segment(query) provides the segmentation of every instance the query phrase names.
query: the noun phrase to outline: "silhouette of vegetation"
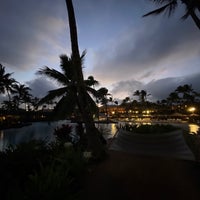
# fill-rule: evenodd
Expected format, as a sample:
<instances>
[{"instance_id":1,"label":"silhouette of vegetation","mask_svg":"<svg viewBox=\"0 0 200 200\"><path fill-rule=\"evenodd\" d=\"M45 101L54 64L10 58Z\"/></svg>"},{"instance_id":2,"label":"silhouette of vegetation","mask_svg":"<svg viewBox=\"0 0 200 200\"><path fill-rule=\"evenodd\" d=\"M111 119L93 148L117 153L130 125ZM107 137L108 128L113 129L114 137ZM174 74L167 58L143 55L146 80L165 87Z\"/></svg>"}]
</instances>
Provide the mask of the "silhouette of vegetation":
<instances>
[{"instance_id":1,"label":"silhouette of vegetation","mask_svg":"<svg viewBox=\"0 0 200 200\"><path fill-rule=\"evenodd\" d=\"M88 142L88 149L90 149L94 155L95 157L99 158L105 155L105 150L101 140L100 133L96 127L95 126L94 122L90 108L90 104L88 104L87 92L86 89L83 76L82 67L81 57L79 51L78 40L77 33L76 22L72 0L66 0L66 4L67 6L69 23L70 33L71 44L72 56L71 55L73 66L73 71L75 79L77 83L76 87L77 91L77 97L78 105L80 106L81 116L82 114L82 119L84 119L87 136Z\"/></svg>"},{"instance_id":2,"label":"silhouette of vegetation","mask_svg":"<svg viewBox=\"0 0 200 200\"><path fill-rule=\"evenodd\" d=\"M4 152L0 152L0 172L1 180L0 178L1 198L5 200L20 199L42 199L46 200L55 199L69 199L77 197L81 188L81 179L86 170L89 161L83 157L83 152L74 149L59 142L47 143L43 141L34 140L27 143L22 143L16 146L9 146Z\"/></svg>"},{"instance_id":3,"label":"silhouette of vegetation","mask_svg":"<svg viewBox=\"0 0 200 200\"><path fill-rule=\"evenodd\" d=\"M75 69L74 67L72 58L71 58L66 55L61 55L60 58L60 64L61 72L52 68L46 67L43 68L38 71L37 74L44 75L61 85L62 87L59 88L54 90L49 91L47 95L39 101L39 105L57 100L57 102L54 111L54 119L58 118L59 119L65 118L67 117L71 117L72 113L75 113L77 108L78 108L78 113L81 113L81 109L80 104L78 100L77 82L76 80ZM96 91L92 86L96 84L97 81L91 76L86 80L84 80L84 85L86 89L86 94L85 94L88 104L90 111L93 114L97 113L97 108L95 103L91 97L90 95L91 93L94 97L96 95ZM85 51L83 53L80 59L82 64L85 55Z\"/></svg>"},{"instance_id":4,"label":"silhouette of vegetation","mask_svg":"<svg viewBox=\"0 0 200 200\"><path fill-rule=\"evenodd\" d=\"M200 29L200 20L199 16L200 12L200 1L198 0L150 0L152 1L156 4L161 5L159 8L147 13L148 14L143 15L143 17L145 17L151 15L158 15L162 13L167 13L169 17L174 13L178 6L180 6L184 5L185 9L185 13L184 14L181 18L183 20L187 19L190 16L193 20L196 26Z\"/></svg>"},{"instance_id":5,"label":"silhouette of vegetation","mask_svg":"<svg viewBox=\"0 0 200 200\"><path fill-rule=\"evenodd\" d=\"M167 124L166 125L162 124L148 125L149 124L145 125L134 125L126 124L121 128L127 131L129 131L133 133L146 134L160 134L174 131L180 129L180 128Z\"/></svg>"}]
</instances>

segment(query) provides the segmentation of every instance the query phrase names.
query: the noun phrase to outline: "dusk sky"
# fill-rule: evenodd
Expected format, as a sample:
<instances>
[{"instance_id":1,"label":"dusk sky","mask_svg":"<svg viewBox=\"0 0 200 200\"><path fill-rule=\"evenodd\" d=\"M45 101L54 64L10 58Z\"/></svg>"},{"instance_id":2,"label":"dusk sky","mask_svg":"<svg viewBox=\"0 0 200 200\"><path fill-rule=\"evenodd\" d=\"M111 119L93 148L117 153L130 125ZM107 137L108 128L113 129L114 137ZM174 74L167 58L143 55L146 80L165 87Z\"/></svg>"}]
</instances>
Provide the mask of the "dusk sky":
<instances>
[{"instance_id":1,"label":"dusk sky","mask_svg":"<svg viewBox=\"0 0 200 200\"><path fill-rule=\"evenodd\" d=\"M77 23L80 52L86 49L87 51L84 64L84 72L85 80L90 74L101 83L100 87L107 87L114 98L118 98L122 99L133 94L135 90L145 90L151 94L150 100L154 100L166 98L177 86L185 84L191 84L196 91L200 92L200 31L189 17L185 22L180 19L184 12L184 8L181 4L177 12L169 18L164 15L144 17L141 16L158 7L149 0L73 0ZM70 55L71 51L67 13L65 0L0 0L0 25L1 29L0 34L0 63L5 66L7 72L14 72L13 76L18 81L32 88L32 93L36 96L41 97L45 95L47 91L55 87L54 83L35 74L42 66L48 66L59 70L59 55L64 54Z\"/></svg>"}]
</instances>

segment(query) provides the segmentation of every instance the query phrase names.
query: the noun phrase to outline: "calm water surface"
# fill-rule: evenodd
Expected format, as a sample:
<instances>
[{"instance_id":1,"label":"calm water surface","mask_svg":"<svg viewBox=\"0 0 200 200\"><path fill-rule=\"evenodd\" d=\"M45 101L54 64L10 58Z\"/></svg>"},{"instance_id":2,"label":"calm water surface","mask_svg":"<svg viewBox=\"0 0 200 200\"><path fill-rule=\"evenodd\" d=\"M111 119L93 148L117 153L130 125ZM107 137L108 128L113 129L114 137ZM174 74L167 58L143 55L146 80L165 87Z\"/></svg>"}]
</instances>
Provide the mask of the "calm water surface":
<instances>
[{"instance_id":1,"label":"calm water surface","mask_svg":"<svg viewBox=\"0 0 200 200\"><path fill-rule=\"evenodd\" d=\"M44 139L48 141L52 141L55 139L54 132L55 127L59 127L63 124L68 124L72 125L73 129L74 132L75 130L76 124L74 123L70 123L69 121L63 120L65 121L50 122L52 123L44 122L36 122L29 126L25 126L21 128L17 128L11 129L0 130L0 150L4 149L10 144L14 145L23 142L27 142L33 139ZM117 130L116 125L117 124L97 124L96 126L101 130L104 132L104 137L109 138L114 136ZM190 133L195 134L196 134L200 127L198 125L194 124L176 124L184 129L189 130Z\"/></svg>"},{"instance_id":2,"label":"calm water surface","mask_svg":"<svg viewBox=\"0 0 200 200\"><path fill-rule=\"evenodd\" d=\"M53 141L55 138L54 133L54 129L57 127L61 127L63 123L64 124L69 124L71 125L73 129L71 130L75 131L76 123L70 123L69 121L65 120L64 121L50 122L52 123L44 122L36 122L32 123L32 125L21 127L23 128L16 128L10 129L0 130L0 150L4 149L10 144L14 145L23 142L27 142L33 139L44 139L48 141ZM115 124L101 124L96 126L103 130L105 134L104 136L107 137L113 137L113 136L116 132L116 128Z\"/></svg>"}]
</instances>

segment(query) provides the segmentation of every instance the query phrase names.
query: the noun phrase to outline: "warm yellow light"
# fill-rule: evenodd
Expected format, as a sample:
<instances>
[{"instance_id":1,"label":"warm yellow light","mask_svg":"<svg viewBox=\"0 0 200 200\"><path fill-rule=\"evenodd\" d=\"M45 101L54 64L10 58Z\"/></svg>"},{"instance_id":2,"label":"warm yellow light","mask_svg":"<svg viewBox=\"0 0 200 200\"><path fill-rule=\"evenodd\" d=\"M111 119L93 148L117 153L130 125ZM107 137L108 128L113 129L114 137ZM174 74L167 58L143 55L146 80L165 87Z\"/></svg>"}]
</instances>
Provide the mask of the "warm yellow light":
<instances>
[{"instance_id":1,"label":"warm yellow light","mask_svg":"<svg viewBox=\"0 0 200 200\"><path fill-rule=\"evenodd\" d=\"M188 110L189 112L193 112L197 109L194 107L189 107Z\"/></svg>"}]
</instances>

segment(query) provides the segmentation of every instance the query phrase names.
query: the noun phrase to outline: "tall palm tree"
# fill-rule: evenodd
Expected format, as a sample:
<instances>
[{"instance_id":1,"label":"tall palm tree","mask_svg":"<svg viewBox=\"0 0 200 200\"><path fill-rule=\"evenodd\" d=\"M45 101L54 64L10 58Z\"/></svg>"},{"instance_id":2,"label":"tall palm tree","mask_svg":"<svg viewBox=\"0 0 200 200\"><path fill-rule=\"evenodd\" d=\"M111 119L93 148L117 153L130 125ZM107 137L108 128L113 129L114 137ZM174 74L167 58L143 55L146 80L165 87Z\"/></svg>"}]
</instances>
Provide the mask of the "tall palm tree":
<instances>
[{"instance_id":1,"label":"tall palm tree","mask_svg":"<svg viewBox=\"0 0 200 200\"><path fill-rule=\"evenodd\" d=\"M171 92L167 98L167 103L168 101L171 105L176 104L176 105L180 103L180 98L178 94L176 93L178 92Z\"/></svg>"},{"instance_id":2,"label":"tall palm tree","mask_svg":"<svg viewBox=\"0 0 200 200\"><path fill-rule=\"evenodd\" d=\"M182 100L185 102L193 102L195 98L195 93L193 89L192 90L192 85L190 85L186 84L182 86L178 86L176 90L174 91L181 95Z\"/></svg>"},{"instance_id":3,"label":"tall palm tree","mask_svg":"<svg viewBox=\"0 0 200 200\"><path fill-rule=\"evenodd\" d=\"M72 58L71 58L66 55L61 55L60 58L60 63L61 71L58 71L52 68L46 67L40 69L37 73L37 74L44 75L56 82L62 86L60 88L49 91L47 95L43 98L40 100L39 104L47 103L49 102L53 102L53 100L58 99L58 104L57 102L54 112L55 110L55 116L58 117L65 117L69 116L73 112L77 106L79 110L79 112L81 112L81 108L80 104L78 100L77 83L77 82L74 75L74 67L72 62ZM88 79L84 81L84 83L87 91L86 96L86 97L88 101L88 105L90 105L90 109L93 110L94 113L97 112L97 108L95 103L89 94L95 95L96 94L96 90L91 87ZM82 62L85 55L85 51L84 53L81 57Z\"/></svg>"},{"instance_id":4,"label":"tall palm tree","mask_svg":"<svg viewBox=\"0 0 200 200\"><path fill-rule=\"evenodd\" d=\"M147 96L151 95L150 94L146 94L148 93L144 90L138 91L140 90L136 90L133 95L134 96L138 96L139 97L139 101L142 103L143 103L147 100Z\"/></svg>"},{"instance_id":5,"label":"tall palm tree","mask_svg":"<svg viewBox=\"0 0 200 200\"><path fill-rule=\"evenodd\" d=\"M167 12L169 17L170 15L175 11L178 6L183 5L185 6L185 14L180 18L184 20L187 19L190 15L198 28L200 29L200 16L199 18L200 10L200 1L198 0L150 0L157 4L163 5L157 9L154 10L142 16L145 17L151 15L156 15L160 14L164 12Z\"/></svg>"},{"instance_id":6,"label":"tall palm tree","mask_svg":"<svg viewBox=\"0 0 200 200\"><path fill-rule=\"evenodd\" d=\"M145 90L141 90L140 93L140 98L142 103L144 103L146 101L147 93Z\"/></svg>"},{"instance_id":7,"label":"tall palm tree","mask_svg":"<svg viewBox=\"0 0 200 200\"><path fill-rule=\"evenodd\" d=\"M12 93L17 95L14 96L14 97L17 101L18 102L17 104L18 108L20 103L24 103L25 104L25 108L26 110L26 105L29 101L30 102L32 95L30 93L31 89L23 84L15 84L13 85L13 89Z\"/></svg>"},{"instance_id":8,"label":"tall palm tree","mask_svg":"<svg viewBox=\"0 0 200 200\"><path fill-rule=\"evenodd\" d=\"M11 94L13 90L13 86L16 82L17 81L13 78L11 78L12 73L7 73L5 72L5 68L1 63L0 66L0 93L5 94L5 92L8 96L10 102L11 100Z\"/></svg>"},{"instance_id":9,"label":"tall palm tree","mask_svg":"<svg viewBox=\"0 0 200 200\"><path fill-rule=\"evenodd\" d=\"M133 93L133 96L138 96L138 97L140 101L140 92L141 91L137 90Z\"/></svg>"},{"instance_id":10,"label":"tall palm tree","mask_svg":"<svg viewBox=\"0 0 200 200\"><path fill-rule=\"evenodd\" d=\"M68 16L70 32L71 43L72 55L72 61L74 70L73 70L76 82L77 82L77 88L76 86L77 92L77 98L80 108L82 116L85 122L86 131L88 140L88 148L92 150L94 155L98 157L101 156L104 151L102 147L102 143L100 138L99 135L100 134L94 123L88 102L87 94L82 70L82 65L81 58L79 52L78 40L77 33L76 23L73 5L71 0L65 0L68 12Z\"/></svg>"},{"instance_id":11,"label":"tall palm tree","mask_svg":"<svg viewBox=\"0 0 200 200\"><path fill-rule=\"evenodd\" d=\"M108 102L111 102L112 100L111 94L109 92L108 94L108 89L104 87L100 88L97 92L97 102L103 104L101 105L105 106L105 109L107 121L109 120L108 111Z\"/></svg>"}]
</instances>

